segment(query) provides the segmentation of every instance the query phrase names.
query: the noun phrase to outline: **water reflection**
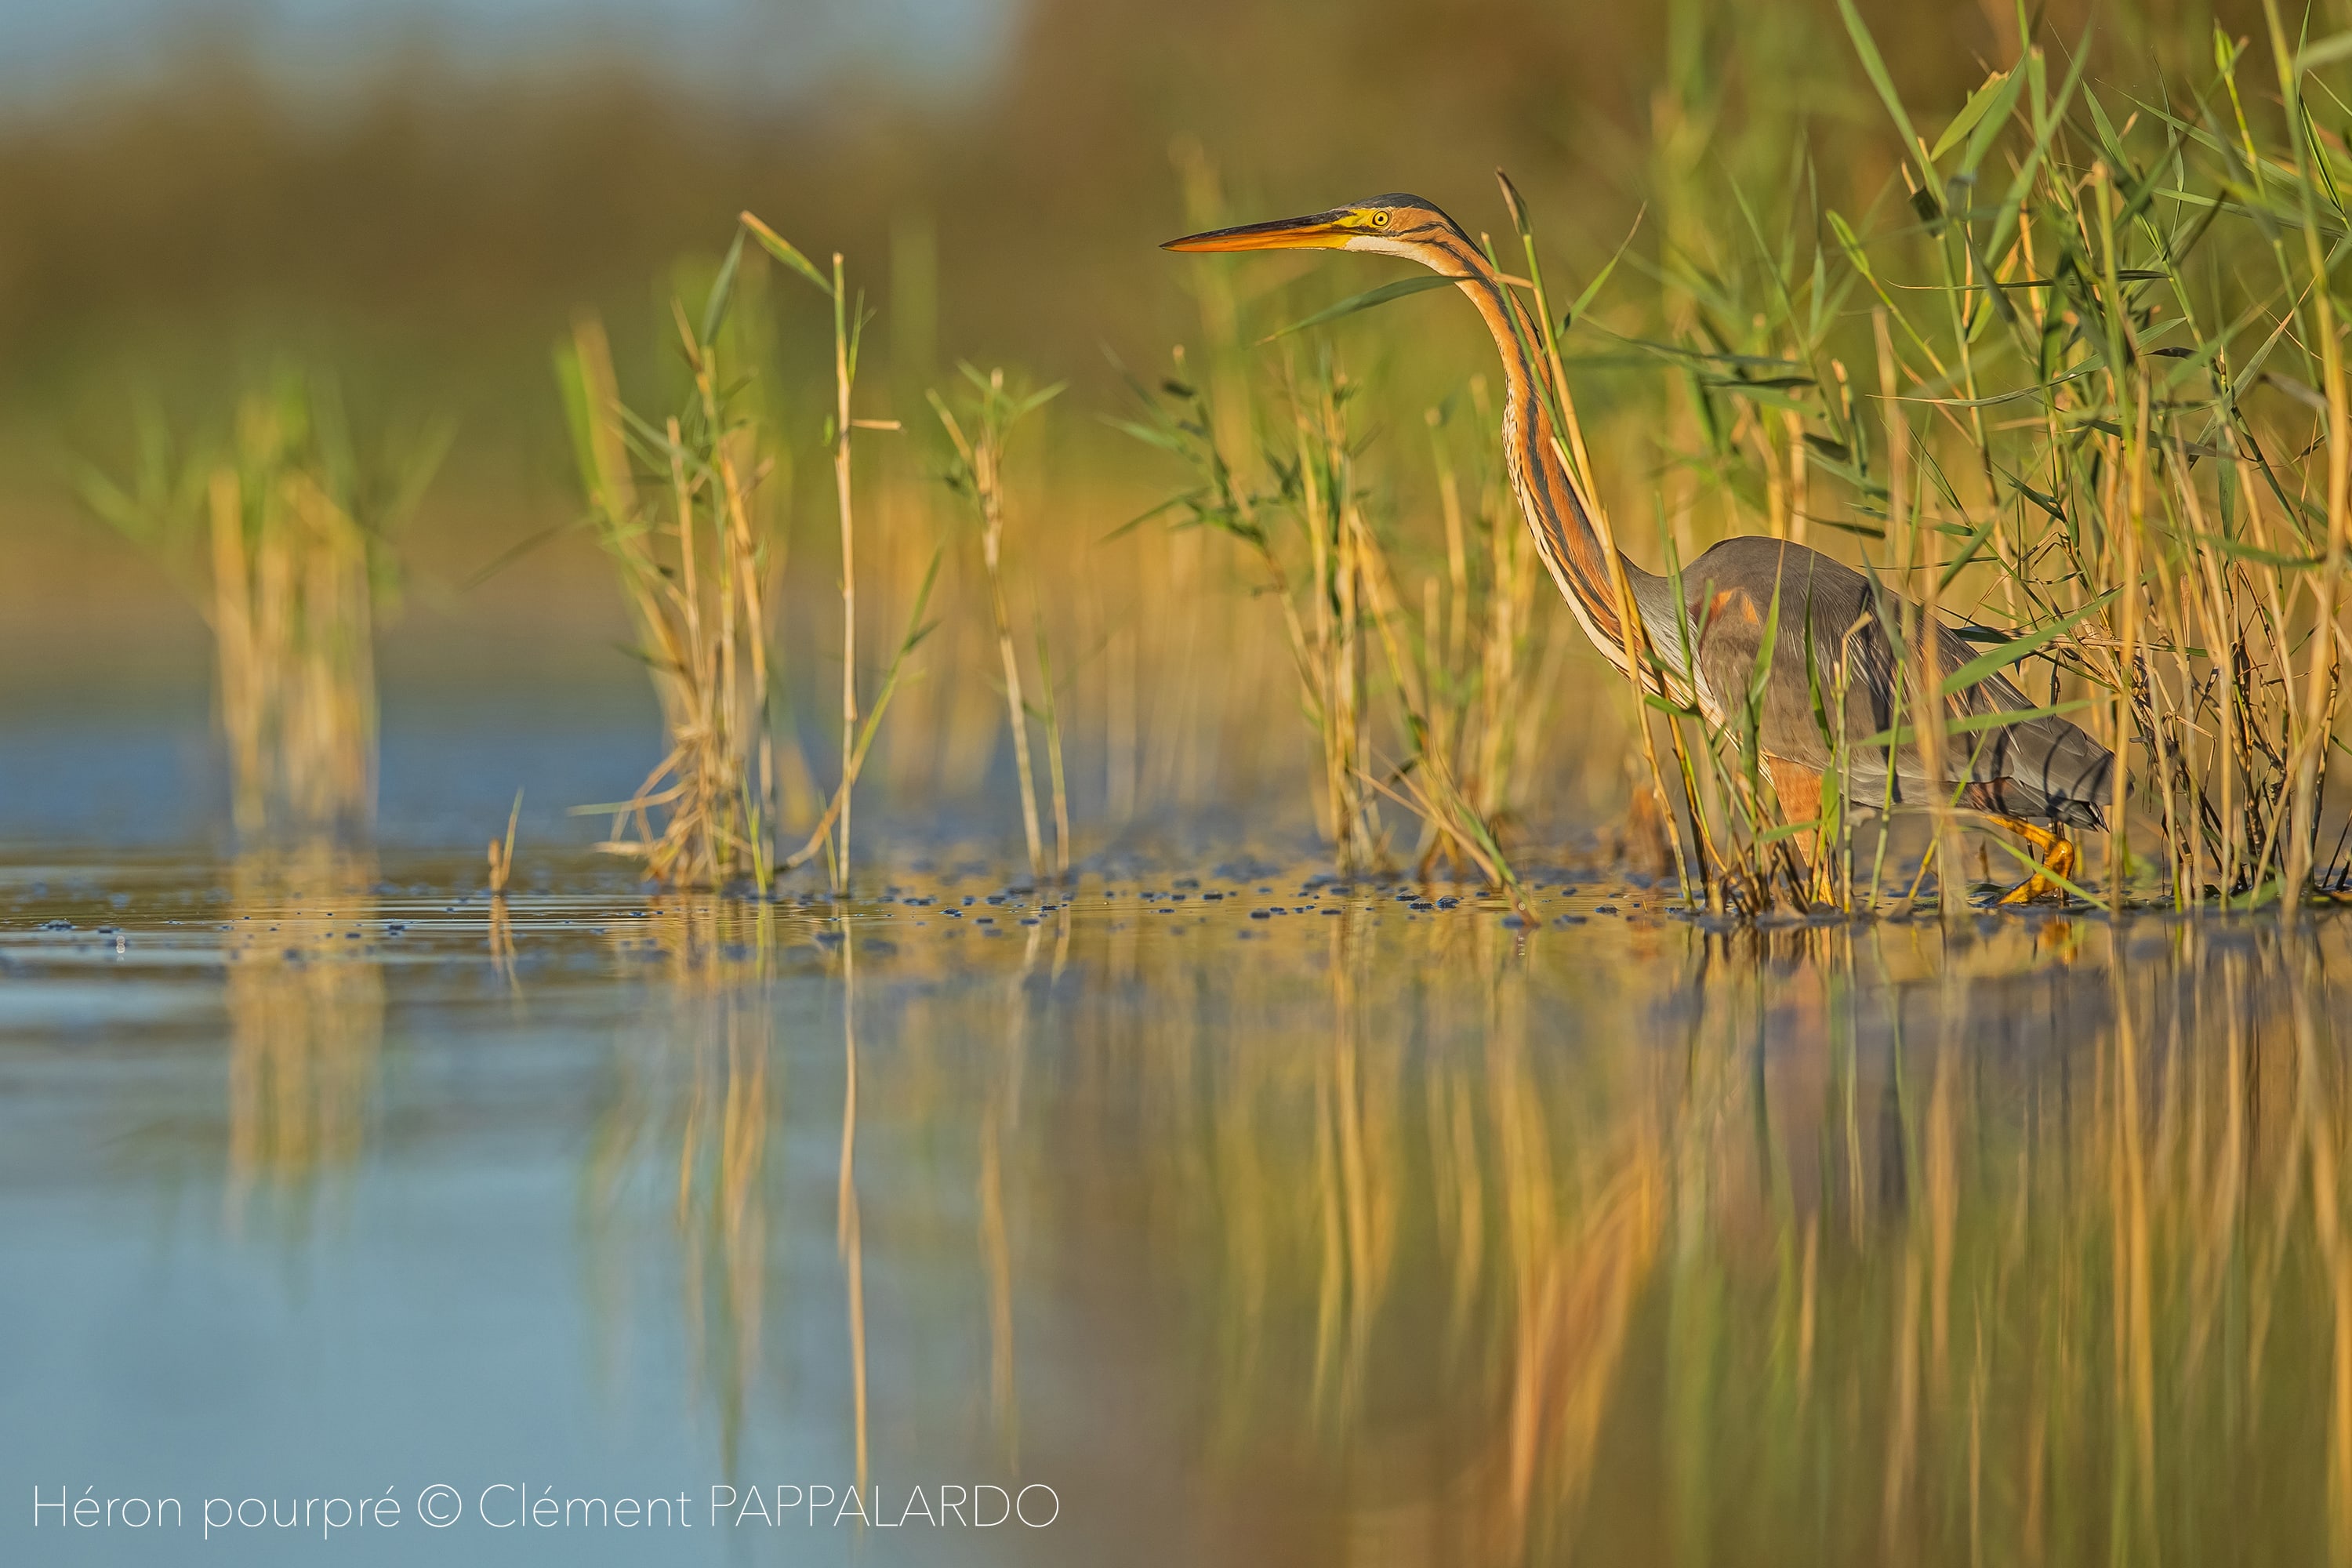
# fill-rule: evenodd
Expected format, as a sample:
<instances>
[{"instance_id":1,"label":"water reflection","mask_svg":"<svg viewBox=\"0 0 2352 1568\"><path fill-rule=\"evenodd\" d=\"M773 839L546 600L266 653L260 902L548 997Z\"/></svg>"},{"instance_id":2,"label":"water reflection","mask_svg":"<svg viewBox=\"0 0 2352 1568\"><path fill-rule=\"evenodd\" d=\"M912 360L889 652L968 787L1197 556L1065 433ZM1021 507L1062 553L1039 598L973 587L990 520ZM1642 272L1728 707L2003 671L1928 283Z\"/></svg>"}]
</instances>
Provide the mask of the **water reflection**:
<instances>
[{"instance_id":1,"label":"water reflection","mask_svg":"<svg viewBox=\"0 0 2352 1568\"><path fill-rule=\"evenodd\" d=\"M785 1454L835 1483L904 1489L917 1474L1055 1487L1067 1523L1020 1541L1023 1561L1874 1563L2344 1561L2352 1556L2352 1250L2343 1234L2352 922L2019 920L1700 933L1634 889L1549 895L1539 927L1323 888L1250 887L1217 901L958 889L781 907L689 897L516 895L486 948L480 906L380 908L364 860L247 861L228 889L229 1213L338 1177L420 1194L441 1171L533 1166L571 1207L551 1214L514 1183L497 1230L517 1257L497 1290L548 1322L584 1321L581 1384L666 1380L629 1441L714 1456L720 1479L772 1475ZM435 1048L469 1065L446 1084L379 1066L415 1049L402 1019L432 1016ZM399 1160L356 1161L383 1076L401 1083ZM397 963L346 932L413 918ZM362 1221L345 1249L399 1247ZM467 1120L461 1097L488 1092L505 1108ZM85 931L38 950L64 964Z\"/></svg>"},{"instance_id":2,"label":"water reflection","mask_svg":"<svg viewBox=\"0 0 2352 1568\"><path fill-rule=\"evenodd\" d=\"M2344 927L2006 924L1984 933L1903 925L1701 939L1664 925L1590 944L1505 932L1492 921L1402 930L1356 910L1238 958L1228 932L1080 923L1068 963L1080 983L1039 987L1010 950L997 973L904 964L885 983L929 997L865 1066L869 1121L977 1142L982 1370L992 1422L1022 1408L1021 1473L1102 1466L1073 1436L1089 1423L1039 1395L1119 1354L1177 1370L1174 1405L1138 1419L1200 1434L1186 1452L1214 1512L1283 1522L1288 1546L1431 1563L1539 1561L1584 1551L1643 1561L2141 1561L2265 1551L2342 1557L2352 1483L2352 1254L2341 1242ZM1068 1259L1168 1295L1157 1321L1097 1324L1013 1360L1015 1310L1085 1313ZM943 1179L866 1165L867 1198L898 1212L946 1206ZM2250 1489L2276 1504L2246 1520Z\"/></svg>"},{"instance_id":3,"label":"water reflection","mask_svg":"<svg viewBox=\"0 0 2352 1568\"><path fill-rule=\"evenodd\" d=\"M842 1034L844 1042L844 1086L836 1213L836 1240L845 1269L854 1415L855 1472L857 1487L866 1486L870 1474L869 1391L864 1274L864 1244L857 1192L856 1158L860 1067L856 1031L857 1004L854 938L845 919L840 933Z\"/></svg>"},{"instance_id":4,"label":"water reflection","mask_svg":"<svg viewBox=\"0 0 2352 1568\"><path fill-rule=\"evenodd\" d=\"M284 1200L283 1218L299 1226L314 1177L348 1169L360 1152L383 1039L386 994L381 971L349 933L363 932L373 913L374 864L367 856L324 844L242 855L230 868L227 911L236 941L227 948L224 1000L228 1024L227 1215L233 1231L242 1226L257 1190Z\"/></svg>"},{"instance_id":5,"label":"water reflection","mask_svg":"<svg viewBox=\"0 0 2352 1568\"><path fill-rule=\"evenodd\" d=\"M731 1471L742 1440L746 1399L760 1367L770 1229L766 1149L781 1101L772 979L778 916L772 909L694 893L675 893L647 905L642 937L663 953L660 978L624 1039L614 1092L607 1099L593 1133L586 1194L589 1239L600 1288L596 1295L606 1333L625 1331L632 1179L649 1171L669 1187L670 1236L677 1252L678 1302L694 1375L718 1411L722 1451ZM508 926L502 971L511 974L513 937Z\"/></svg>"}]
</instances>

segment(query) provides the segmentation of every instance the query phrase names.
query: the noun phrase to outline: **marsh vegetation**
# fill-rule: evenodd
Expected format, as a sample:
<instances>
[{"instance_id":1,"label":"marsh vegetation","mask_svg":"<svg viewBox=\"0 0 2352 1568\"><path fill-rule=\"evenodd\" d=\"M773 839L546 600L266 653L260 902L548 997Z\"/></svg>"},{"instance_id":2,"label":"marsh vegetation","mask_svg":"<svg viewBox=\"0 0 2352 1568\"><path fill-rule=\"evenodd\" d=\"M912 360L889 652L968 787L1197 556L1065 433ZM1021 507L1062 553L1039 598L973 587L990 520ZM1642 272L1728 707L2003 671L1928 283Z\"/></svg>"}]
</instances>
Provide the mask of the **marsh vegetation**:
<instances>
[{"instance_id":1,"label":"marsh vegetation","mask_svg":"<svg viewBox=\"0 0 2352 1568\"><path fill-rule=\"evenodd\" d=\"M1353 261L1159 258L1154 241L1376 191L1267 186L1240 135L1149 145L1074 223L1050 190L910 205L882 227L835 217L883 156L841 128L792 202L711 151L647 138L636 171L680 204L723 186L674 261L614 237L626 282L568 272L559 309L500 319L530 366L457 441L355 363L175 400L75 470L82 499L204 617L223 837L210 847L0 854L0 1063L20 1111L1 1227L32 1284L10 1299L57 1363L26 1364L0 1452L38 1438L41 1465L151 1463L158 1486L240 1486L292 1457L371 1474L421 1449L737 1484L824 1467L839 1487L948 1473L1058 1489L1063 1522L1018 1543L1034 1562L2352 1562L2352 1244L2345 1237L2352 732L2344 689L2352 416L2342 352L2352 35L2116 7L2111 36L1995 5L1963 81L1889 8L1674 3L1609 135L1508 142L1509 178L1432 188L1523 299L1564 459L1609 538L1675 578L1697 642L1714 600L1686 569L1726 536L1803 542L1867 571L1897 654L1882 731L1839 752L1817 805L1782 798L1756 757L1754 703L1709 717L1587 641L1520 519L1498 438L1500 382L1461 302ZM512 632L602 670L593 778L508 777L545 691L482 659L464 681L510 749L418 725L407 797L487 803L422 847L378 822L395 610L436 615L577 556L558 613ZM2085 852L2049 905L1976 909L2029 869L1960 798L1874 799L1851 784L1855 746L1982 747L1940 700L1998 673L2126 758ZM486 447L535 454L534 499L428 571L415 540L442 503L468 521ZM1525 48L1481 68L1522 101L1583 68L1536 12L1496 7ZM1343 6L1373 81L1410 71L1387 4ZM803 1561L809 1538L710 1531L704 1561ZM1402 156L1404 132L1303 82L1295 112L1354 117L1364 148ZM981 237L1034 212L1031 262L973 259ZM1315 4L1248 10L1270 40L1315 39ZM1918 657L1937 623L1972 647L1956 677ZM1083 228L1093 291L1042 254ZM1853 672L1816 668L1804 687L1831 712ZM815 1556L870 1560L876 1537L843 1529Z\"/></svg>"},{"instance_id":2,"label":"marsh vegetation","mask_svg":"<svg viewBox=\"0 0 2352 1568\"><path fill-rule=\"evenodd\" d=\"M1514 859L1559 847L1561 796L1618 801L1617 844L1675 874L1687 905L1722 914L1958 907L2022 853L1954 797L1874 799L1853 784L1856 746L1959 757L2000 743L2000 729L1948 713L1944 699L1998 674L2122 755L2098 847L2063 890L2091 901L2242 909L2327 896L2351 876L2343 811L2347 421L2336 308L2325 280L2352 154L2310 127L2339 58L2331 46L2215 34L2199 70L2120 84L2091 80L2084 48L2037 36L1940 113L1906 105L1862 16L1840 13L1852 78L1874 97L1882 178L1850 148L1825 169L1799 137L1776 168L1758 150L1791 111L1760 100L1650 171L1655 206L1611 251L1562 260L1509 179L1493 264L1524 294L1564 456L1605 535L1662 563L1703 643L1714 601L1681 570L1717 537L1755 532L1841 552L1869 574L1900 657L1878 734L1832 734L1821 800L1781 802L1753 743L1768 666L1719 713L1673 695L1676 649L1644 647L1620 693L1563 623L1504 480L1487 378L1474 374L1415 406L1414 345L1441 331L1409 279L1309 311L1292 289L1246 301L1231 261L1191 279L1198 318L1166 367L1129 376L1127 469L1175 486L1171 500L1125 518L1100 510L1118 487L1053 477L1071 403L997 369L925 387L933 323L897 331L888 372L860 378L876 310L837 255L826 268L751 214L719 261L678 270L657 333L668 403L625 400L604 325L583 315L557 355L586 520L617 572L668 738L607 838L659 880L761 890L804 863L847 885L858 782L877 745L894 799L981 788L1002 739L1032 875L1060 875L1144 805L1247 800L1263 824L1311 818L1339 870L1450 877L1515 897ZM386 527L363 515L347 438L291 394L247 405L234 460L172 461L152 441L133 482L89 484L92 504L185 570L203 510L212 543L194 589L213 619L240 830L256 833L273 793L294 820L348 826L364 818L373 692L367 662ZM1265 725L1282 685L1264 679L1269 655L1288 666L1306 764L1269 801ZM892 264L894 304L922 314L942 288L929 231L910 231ZM1191 222L1233 216L1208 154L1187 145L1177 159ZM1948 678L1909 656L1940 626L1979 650ZM1803 671L1821 713L1842 712L1854 668ZM838 724L816 725L816 670L838 663ZM830 472L827 531L799 473ZM1713 23L1728 61L1751 21ZM932 405L919 425L887 411L912 397Z\"/></svg>"}]
</instances>

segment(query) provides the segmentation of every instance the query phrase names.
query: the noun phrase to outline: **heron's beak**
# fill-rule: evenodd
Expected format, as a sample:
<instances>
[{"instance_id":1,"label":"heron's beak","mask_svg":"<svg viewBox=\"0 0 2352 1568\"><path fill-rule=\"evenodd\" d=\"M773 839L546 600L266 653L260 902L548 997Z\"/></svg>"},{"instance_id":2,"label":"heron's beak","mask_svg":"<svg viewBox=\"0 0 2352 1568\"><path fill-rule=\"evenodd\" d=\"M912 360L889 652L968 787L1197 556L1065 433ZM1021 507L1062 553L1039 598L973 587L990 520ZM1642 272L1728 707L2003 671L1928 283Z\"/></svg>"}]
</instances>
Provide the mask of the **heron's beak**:
<instances>
[{"instance_id":1,"label":"heron's beak","mask_svg":"<svg viewBox=\"0 0 2352 1568\"><path fill-rule=\"evenodd\" d=\"M1340 223L1352 210L1342 208L1304 216L1242 226L1192 235L1164 242L1163 249L1189 252L1226 252L1296 248L1340 248L1360 230Z\"/></svg>"}]
</instances>

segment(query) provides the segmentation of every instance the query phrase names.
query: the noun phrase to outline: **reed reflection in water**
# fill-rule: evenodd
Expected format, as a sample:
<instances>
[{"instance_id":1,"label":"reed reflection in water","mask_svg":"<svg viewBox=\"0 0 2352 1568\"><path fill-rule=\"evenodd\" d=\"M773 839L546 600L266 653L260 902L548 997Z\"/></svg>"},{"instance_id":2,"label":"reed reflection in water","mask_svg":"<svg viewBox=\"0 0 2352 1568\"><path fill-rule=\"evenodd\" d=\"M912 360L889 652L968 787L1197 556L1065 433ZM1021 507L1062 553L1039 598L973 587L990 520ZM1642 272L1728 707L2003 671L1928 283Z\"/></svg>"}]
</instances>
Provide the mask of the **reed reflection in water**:
<instances>
[{"instance_id":1,"label":"reed reflection in water","mask_svg":"<svg viewBox=\"0 0 2352 1568\"><path fill-rule=\"evenodd\" d=\"M647 924L665 954L656 986L624 1037L614 1087L593 1127L585 1193L592 1274L607 1331L606 1359L619 1355L612 1339L628 1296L627 1204L634 1179L647 1175L668 1188L667 1206L677 1257L678 1306L698 1387L717 1405L722 1454L731 1469L740 1450L747 1397L760 1367L767 1286L769 1216L767 1149L781 1099L782 1068L775 1048L776 914L772 907L677 892L650 901Z\"/></svg>"},{"instance_id":2,"label":"reed reflection in water","mask_svg":"<svg viewBox=\"0 0 2352 1568\"><path fill-rule=\"evenodd\" d=\"M241 855L229 868L228 930L224 1000L228 1024L227 1217L232 1228L241 1226L257 1189L284 1200L283 1218L299 1226L315 1179L348 1170L361 1152L383 1037L385 991L381 967L346 935L373 921L375 863L365 854L316 843Z\"/></svg>"},{"instance_id":3,"label":"reed reflection in water","mask_svg":"<svg viewBox=\"0 0 2352 1568\"><path fill-rule=\"evenodd\" d=\"M1524 935L1482 917L1408 924L1363 904L1244 943L1239 914L1188 924L1105 918L1080 901L998 942L906 929L806 914L726 915L678 948L710 954L724 983L680 958L687 1048L663 1112L603 1152L667 1127L690 1280L717 1279L733 1402L767 1333L848 1309L845 1433L876 1469L945 1440L1094 1507L1178 1484L1185 1515L1171 1555L1293 1561L2053 1562L2345 1559L2352 1546L2352 1253L2343 1237L2346 927L2176 923L1841 927L1721 939L1643 921ZM835 1228L844 1277L762 1298L761 1192L766 1127L814 1142L820 1119L785 1114L777 1060L844 1049ZM841 1011L761 1007L765 964L790 983L858 987L855 1035Z\"/></svg>"}]
</instances>

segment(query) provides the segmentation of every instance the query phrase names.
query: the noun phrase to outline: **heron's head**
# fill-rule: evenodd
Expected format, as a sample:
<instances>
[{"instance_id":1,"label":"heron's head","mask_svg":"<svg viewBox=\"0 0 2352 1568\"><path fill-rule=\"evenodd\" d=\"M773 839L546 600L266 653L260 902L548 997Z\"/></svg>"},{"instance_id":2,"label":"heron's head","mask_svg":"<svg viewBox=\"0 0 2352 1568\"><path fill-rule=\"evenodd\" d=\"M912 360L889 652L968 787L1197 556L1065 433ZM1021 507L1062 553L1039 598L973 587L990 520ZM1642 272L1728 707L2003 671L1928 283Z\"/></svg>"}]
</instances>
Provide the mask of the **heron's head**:
<instances>
[{"instance_id":1,"label":"heron's head","mask_svg":"<svg viewBox=\"0 0 2352 1568\"><path fill-rule=\"evenodd\" d=\"M1452 253L1438 242L1460 232L1447 216L1432 203L1412 195L1393 194L1307 216L1205 232L1165 242L1163 249L1191 252L1211 252L1317 248L1366 251L1398 256L1442 268Z\"/></svg>"}]
</instances>

